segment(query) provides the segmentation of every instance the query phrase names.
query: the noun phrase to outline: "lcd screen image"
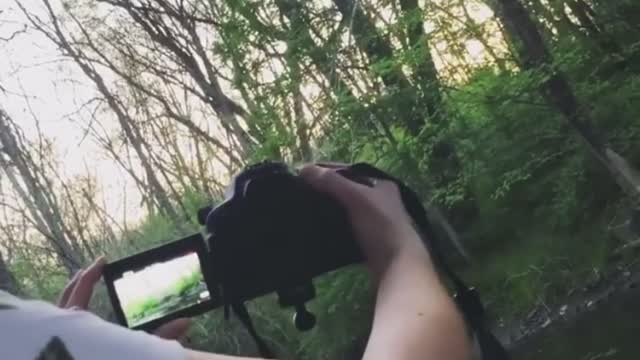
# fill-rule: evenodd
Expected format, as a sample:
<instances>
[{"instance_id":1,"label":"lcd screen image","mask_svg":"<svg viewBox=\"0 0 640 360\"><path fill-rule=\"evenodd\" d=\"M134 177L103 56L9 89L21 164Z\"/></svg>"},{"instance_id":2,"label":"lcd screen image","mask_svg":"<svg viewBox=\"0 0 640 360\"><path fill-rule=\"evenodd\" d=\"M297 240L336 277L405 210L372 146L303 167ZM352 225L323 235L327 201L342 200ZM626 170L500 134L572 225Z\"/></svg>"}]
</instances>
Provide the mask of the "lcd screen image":
<instances>
[{"instance_id":1,"label":"lcd screen image","mask_svg":"<svg viewBox=\"0 0 640 360\"><path fill-rule=\"evenodd\" d=\"M129 326L134 327L165 316L169 314L209 300L210 295L204 279L197 253L189 252L166 261L158 262L136 270L124 272L121 277L114 281L114 287Z\"/></svg>"}]
</instances>

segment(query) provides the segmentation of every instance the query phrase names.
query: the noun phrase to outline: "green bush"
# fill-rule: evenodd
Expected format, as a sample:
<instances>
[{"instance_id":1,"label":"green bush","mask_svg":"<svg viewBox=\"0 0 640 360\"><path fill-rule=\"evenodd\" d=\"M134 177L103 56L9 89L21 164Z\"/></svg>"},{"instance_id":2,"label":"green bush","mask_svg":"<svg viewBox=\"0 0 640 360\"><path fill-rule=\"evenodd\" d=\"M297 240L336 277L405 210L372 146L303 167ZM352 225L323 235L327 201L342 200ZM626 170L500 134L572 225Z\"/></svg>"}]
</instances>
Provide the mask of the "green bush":
<instances>
[{"instance_id":1,"label":"green bush","mask_svg":"<svg viewBox=\"0 0 640 360\"><path fill-rule=\"evenodd\" d=\"M149 298L140 301L129 306L123 310L128 320L132 323L137 323L141 319L148 315L153 313L161 304L158 298L149 297Z\"/></svg>"},{"instance_id":2,"label":"green bush","mask_svg":"<svg viewBox=\"0 0 640 360\"><path fill-rule=\"evenodd\" d=\"M191 274L182 278L175 284L174 289L174 293L182 295L187 292L191 289L198 286L202 282L204 281L203 275L198 269Z\"/></svg>"}]
</instances>

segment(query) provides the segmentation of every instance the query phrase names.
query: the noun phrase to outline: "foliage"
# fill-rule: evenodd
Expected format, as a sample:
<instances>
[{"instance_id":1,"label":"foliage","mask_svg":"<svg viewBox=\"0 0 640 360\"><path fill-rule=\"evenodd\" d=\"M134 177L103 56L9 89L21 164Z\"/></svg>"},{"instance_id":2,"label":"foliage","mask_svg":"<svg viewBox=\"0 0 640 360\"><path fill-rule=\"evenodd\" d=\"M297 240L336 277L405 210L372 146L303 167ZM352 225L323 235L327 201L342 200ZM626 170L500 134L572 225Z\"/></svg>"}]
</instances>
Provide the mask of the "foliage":
<instances>
[{"instance_id":1,"label":"foliage","mask_svg":"<svg viewBox=\"0 0 640 360\"><path fill-rule=\"evenodd\" d=\"M197 286L203 279L203 274L199 271L194 271L193 273L180 279L178 283L175 284L174 293L181 295L185 294L187 292L191 289Z\"/></svg>"},{"instance_id":2,"label":"foliage","mask_svg":"<svg viewBox=\"0 0 640 360\"><path fill-rule=\"evenodd\" d=\"M137 303L131 305L124 310L127 318L131 320L132 323L137 323L141 319L157 311L161 304L159 300L155 298L151 297L143 300Z\"/></svg>"},{"instance_id":3,"label":"foliage","mask_svg":"<svg viewBox=\"0 0 640 360\"><path fill-rule=\"evenodd\" d=\"M231 176L245 164L274 158L295 164L313 160L372 163L406 181L423 196L425 202L444 211L471 255L470 263L463 262L449 243L445 247L457 267L483 294L493 319L508 321L525 316L534 305L555 303L612 266L611 254L624 243L610 234L610 225L621 223L637 199L620 185L614 168L587 149L613 149L634 169L640 164L640 39L638 0L592 1L428 1L411 5L412 1L252 1L156 0L163 9L156 16L126 0L103 2L84 0L28 18L30 25L43 32L85 76L97 99L81 126L110 160L122 167L140 193L145 216L136 223L116 220L100 204L100 192L92 179L64 179L49 151L44 133L28 141L16 130L19 148L12 157L0 155L5 176L22 160L32 171L21 171L15 184L0 177L1 249L20 285L32 297L54 300L72 270L49 236L57 229L76 259L87 259L102 252L113 260L201 230L194 216L200 207L218 203ZM362 351L370 326L374 298L366 272L357 267L325 275L316 282L318 297L309 305L319 318L318 327L306 334L297 333L290 320L291 309L281 309L272 295L249 304L257 326L284 359L354 359ZM251 339L236 320L225 321L219 310L198 318L193 329L194 347L241 355L256 354ZM535 27L524 30L501 10L505 4L521 4ZM21 189L29 188L29 176L54 179L34 185L55 195L46 207ZM94 306L101 315L110 317L104 289L99 289ZM548 84L560 74L575 104ZM595 143L576 124L571 112L593 129ZM543 43L537 48L521 36L538 32ZM175 285L178 294L193 285L195 277ZM64 25L58 30L50 26L55 19ZM140 304L141 312L158 304ZM46 226L33 226L40 217ZM25 16L35 10L22 7ZM93 231L82 232L85 222Z\"/></svg>"}]
</instances>

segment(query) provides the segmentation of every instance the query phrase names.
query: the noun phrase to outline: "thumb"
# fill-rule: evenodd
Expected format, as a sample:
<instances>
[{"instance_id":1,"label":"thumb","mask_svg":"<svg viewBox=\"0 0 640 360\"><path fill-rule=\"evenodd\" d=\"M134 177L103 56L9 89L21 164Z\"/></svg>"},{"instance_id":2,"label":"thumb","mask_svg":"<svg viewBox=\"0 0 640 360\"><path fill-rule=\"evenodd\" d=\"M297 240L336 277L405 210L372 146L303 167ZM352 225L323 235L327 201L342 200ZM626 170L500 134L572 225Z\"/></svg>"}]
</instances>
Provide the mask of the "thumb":
<instances>
[{"instance_id":1,"label":"thumb","mask_svg":"<svg viewBox=\"0 0 640 360\"><path fill-rule=\"evenodd\" d=\"M348 206L353 203L360 194L360 193L365 186L361 185L350 180L337 173L337 169L332 169L321 167L314 165L308 165L303 168L300 173L300 176L312 186L318 190L327 193L331 195L341 202L344 206Z\"/></svg>"},{"instance_id":2,"label":"thumb","mask_svg":"<svg viewBox=\"0 0 640 360\"><path fill-rule=\"evenodd\" d=\"M159 327L154 333L156 335L162 338L172 340L178 340L185 336L189 329L191 325L191 320L185 318L181 318L169 322Z\"/></svg>"}]
</instances>

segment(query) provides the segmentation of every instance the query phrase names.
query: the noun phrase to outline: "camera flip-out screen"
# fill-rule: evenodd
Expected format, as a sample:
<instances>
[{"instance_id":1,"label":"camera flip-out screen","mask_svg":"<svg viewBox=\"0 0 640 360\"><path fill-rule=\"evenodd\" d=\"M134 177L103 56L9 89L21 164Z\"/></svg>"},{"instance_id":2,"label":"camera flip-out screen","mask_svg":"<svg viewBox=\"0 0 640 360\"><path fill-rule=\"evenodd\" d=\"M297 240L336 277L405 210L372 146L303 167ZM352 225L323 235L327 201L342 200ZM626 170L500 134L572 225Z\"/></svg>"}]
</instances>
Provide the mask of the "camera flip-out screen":
<instances>
[{"instance_id":1,"label":"camera flip-out screen","mask_svg":"<svg viewBox=\"0 0 640 360\"><path fill-rule=\"evenodd\" d=\"M152 329L165 322L179 317L194 316L209 310L215 305L216 295L210 288L207 269L208 265L206 249L202 237L198 234L110 263L105 266L104 277L114 309L120 323L131 328Z\"/></svg>"}]
</instances>

